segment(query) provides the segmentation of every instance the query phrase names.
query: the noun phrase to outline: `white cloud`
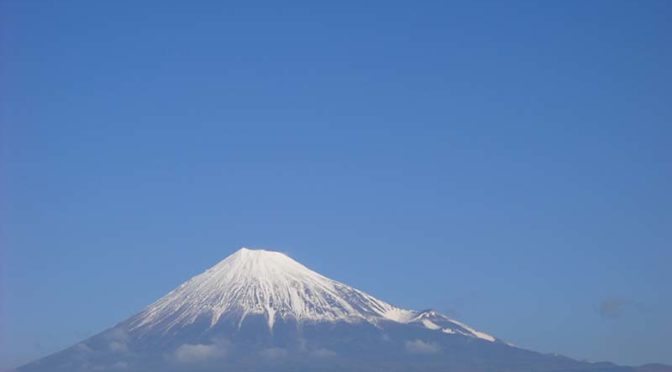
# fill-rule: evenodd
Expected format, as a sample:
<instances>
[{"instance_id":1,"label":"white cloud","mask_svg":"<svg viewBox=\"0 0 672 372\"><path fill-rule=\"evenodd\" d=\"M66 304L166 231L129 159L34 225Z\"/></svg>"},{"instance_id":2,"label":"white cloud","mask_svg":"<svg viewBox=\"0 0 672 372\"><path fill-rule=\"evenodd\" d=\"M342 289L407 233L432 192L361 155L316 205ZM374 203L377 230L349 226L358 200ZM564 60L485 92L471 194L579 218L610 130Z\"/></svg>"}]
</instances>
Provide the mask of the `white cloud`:
<instances>
[{"instance_id":1,"label":"white cloud","mask_svg":"<svg viewBox=\"0 0 672 372\"><path fill-rule=\"evenodd\" d=\"M407 352L415 354L431 354L438 353L440 350L439 346L435 343L422 341L417 339L412 341L407 341L405 344L405 348Z\"/></svg>"},{"instance_id":2,"label":"white cloud","mask_svg":"<svg viewBox=\"0 0 672 372\"><path fill-rule=\"evenodd\" d=\"M128 347L126 343L122 341L111 341L109 345L109 349L114 352L119 353L124 353L128 351Z\"/></svg>"},{"instance_id":3,"label":"white cloud","mask_svg":"<svg viewBox=\"0 0 672 372\"><path fill-rule=\"evenodd\" d=\"M76 350L81 353L89 353L93 351L86 343L80 343L75 346L75 350Z\"/></svg>"},{"instance_id":4,"label":"white cloud","mask_svg":"<svg viewBox=\"0 0 672 372\"><path fill-rule=\"evenodd\" d=\"M211 360L224 358L227 354L227 344L221 341L210 344L183 344L175 350L174 356L180 363L197 363Z\"/></svg>"},{"instance_id":5,"label":"white cloud","mask_svg":"<svg viewBox=\"0 0 672 372\"><path fill-rule=\"evenodd\" d=\"M323 358L333 357L337 355L334 351L328 349L322 348L318 349L317 349L310 352L310 355L314 357Z\"/></svg>"},{"instance_id":6,"label":"white cloud","mask_svg":"<svg viewBox=\"0 0 672 372\"><path fill-rule=\"evenodd\" d=\"M276 359L286 357L288 353L286 349L280 348L269 348L265 349L260 352L263 357L270 359Z\"/></svg>"},{"instance_id":7,"label":"white cloud","mask_svg":"<svg viewBox=\"0 0 672 372\"><path fill-rule=\"evenodd\" d=\"M125 330L119 328L115 328L106 334L105 337L109 341L108 346L109 350L116 353L125 353L129 351L128 344L128 335Z\"/></svg>"}]
</instances>

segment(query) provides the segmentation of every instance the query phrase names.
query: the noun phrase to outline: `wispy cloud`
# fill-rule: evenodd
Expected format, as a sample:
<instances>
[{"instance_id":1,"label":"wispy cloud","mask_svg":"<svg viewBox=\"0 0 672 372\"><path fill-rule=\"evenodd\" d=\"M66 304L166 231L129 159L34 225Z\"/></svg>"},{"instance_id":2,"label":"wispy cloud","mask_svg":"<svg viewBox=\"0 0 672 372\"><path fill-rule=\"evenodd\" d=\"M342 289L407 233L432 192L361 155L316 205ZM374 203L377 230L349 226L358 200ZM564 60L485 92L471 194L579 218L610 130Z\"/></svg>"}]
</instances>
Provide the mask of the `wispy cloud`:
<instances>
[{"instance_id":1,"label":"wispy cloud","mask_svg":"<svg viewBox=\"0 0 672 372\"><path fill-rule=\"evenodd\" d=\"M107 346L109 350L115 353L125 353L129 351L128 340L129 342L129 337L127 333L124 329L120 328L115 328L106 334L105 338L108 342Z\"/></svg>"},{"instance_id":2,"label":"wispy cloud","mask_svg":"<svg viewBox=\"0 0 672 372\"><path fill-rule=\"evenodd\" d=\"M435 343L427 342L417 339L412 341L406 341L405 346L406 351L413 354L434 354L439 352L440 350L439 346Z\"/></svg>"},{"instance_id":3,"label":"wispy cloud","mask_svg":"<svg viewBox=\"0 0 672 372\"><path fill-rule=\"evenodd\" d=\"M603 318L615 318L620 317L628 306L632 304L632 302L622 298L612 297L603 299L599 304L598 310L600 314Z\"/></svg>"},{"instance_id":4,"label":"wispy cloud","mask_svg":"<svg viewBox=\"0 0 672 372\"><path fill-rule=\"evenodd\" d=\"M286 349L281 348L277 348L273 347L275 348L268 348L261 351L260 353L264 358L271 359L276 359L283 358L287 356L288 352Z\"/></svg>"},{"instance_id":5,"label":"wispy cloud","mask_svg":"<svg viewBox=\"0 0 672 372\"><path fill-rule=\"evenodd\" d=\"M183 363L198 363L225 358L228 353L228 342L219 339L218 341L211 344L184 344L178 347L174 352L174 356L177 361Z\"/></svg>"},{"instance_id":6,"label":"wispy cloud","mask_svg":"<svg viewBox=\"0 0 672 372\"><path fill-rule=\"evenodd\" d=\"M331 350L323 348L322 348L314 350L310 352L311 357L324 358L333 357L337 355L337 353Z\"/></svg>"}]
</instances>

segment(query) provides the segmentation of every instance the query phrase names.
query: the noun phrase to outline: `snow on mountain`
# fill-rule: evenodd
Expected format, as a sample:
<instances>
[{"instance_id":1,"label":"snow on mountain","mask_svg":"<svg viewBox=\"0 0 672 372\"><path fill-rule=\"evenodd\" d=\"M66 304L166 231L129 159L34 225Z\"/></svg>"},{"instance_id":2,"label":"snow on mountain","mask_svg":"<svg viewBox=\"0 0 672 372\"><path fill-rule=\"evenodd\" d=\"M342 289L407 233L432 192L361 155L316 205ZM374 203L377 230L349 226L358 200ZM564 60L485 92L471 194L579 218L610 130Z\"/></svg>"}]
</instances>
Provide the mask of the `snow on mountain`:
<instances>
[{"instance_id":1,"label":"snow on mountain","mask_svg":"<svg viewBox=\"0 0 672 372\"><path fill-rule=\"evenodd\" d=\"M419 323L430 329L438 329L495 342L495 338L434 312L420 312L398 308L361 291L318 274L280 252L242 248L203 273L191 279L151 305L130 322L130 331L143 331L147 330L165 332L177 327L184 327L204 318L208 319L211 327L216 325L221 319L233 320L240 326L249 315L264 315L270 330L278 319L302 322L332 322L341 321L350 323L365 322L376 324L386 321L401 323ZM442 325L435 325L433 320Z\"/></svg>"},{"instance_id":2,"label":"snow on mountain","mask_svg":"<svg viewBox=\"0 0 672 372\"><path fill-rule=\"evenodd\" d=\"M203 273L192 278L136 315L69 348L18 368L19 372L79 372L102 371L147 372L261 372L320 371L379 372L393 370L403 372L474 371L484 372L639 372L633 368L604 363L579 362L562 356L541 354L515 347L433 310L418 311L399 308L356 289L318 274L279 252L242 248Z\"/></svg>"},{"instance_id":3,"label":"snow on mountain","mask_svg":"<svg viewBox=\"0 0 672 372\"><path fill-rule=\"evenodd\" d=\"M416 314L417 315L409 321L412 322L419 322L428 329L435 330L440 330L444 333L451 334L458 334L470 337L474 337L491 342L495 342L497 339L489 334L476 330L465 324L457 321L437 312L433 310L427 310Z\"/></svg>"}]
</instances>

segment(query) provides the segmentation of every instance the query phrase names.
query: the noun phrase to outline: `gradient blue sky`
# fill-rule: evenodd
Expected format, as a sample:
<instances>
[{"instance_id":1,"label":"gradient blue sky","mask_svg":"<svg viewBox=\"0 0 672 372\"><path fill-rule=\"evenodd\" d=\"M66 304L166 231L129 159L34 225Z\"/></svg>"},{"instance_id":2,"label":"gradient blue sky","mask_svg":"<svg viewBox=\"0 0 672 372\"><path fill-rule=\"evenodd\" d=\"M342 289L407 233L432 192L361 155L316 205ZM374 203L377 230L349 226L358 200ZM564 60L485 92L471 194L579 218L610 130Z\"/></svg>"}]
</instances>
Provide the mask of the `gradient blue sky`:
<instances>
[{"instance_id":1,"label":"gradient blue sky","mask_svg":"<svg viewBox=\"0 0 672 372\"><path fill-rule=\"evenodd\" d=\"M0 366L9 366L56 351L128 317L185 280L219 261L243 245L281 250L315 270L405 308L435 308L520 346L580 358L632 364L672 361L672 47L672 1L442 2L308 2L34 1L0 0L2 159L2 298Z\"/></svg>"}]
</instances>

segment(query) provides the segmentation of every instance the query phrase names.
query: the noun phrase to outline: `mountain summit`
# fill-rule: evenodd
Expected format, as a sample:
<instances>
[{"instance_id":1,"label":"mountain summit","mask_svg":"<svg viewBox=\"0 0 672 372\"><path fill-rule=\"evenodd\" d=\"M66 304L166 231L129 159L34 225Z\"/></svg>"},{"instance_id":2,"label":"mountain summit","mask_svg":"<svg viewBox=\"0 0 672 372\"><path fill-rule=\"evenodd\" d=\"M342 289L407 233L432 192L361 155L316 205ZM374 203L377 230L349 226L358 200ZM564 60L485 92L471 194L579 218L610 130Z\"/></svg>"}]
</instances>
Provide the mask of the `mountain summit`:
<instances>
[{"instance_id":1,"label":"mountain summit","mask_svg":"<svg viewBox=\"0 0 672 372\"><path fill-rule=\"evenodd\" d=\"M636 369L605 363L586 363L559 356L545 355L514 347L494 337L432 310L418 311L399 308L361 291L321 275L279 252L242 248L203 273L192 278L136 315L99 334L65 350L19 368L19 372L63 372L114 371L153 372L214 371L402 371L527 372L574 371L628 372Z\"/></svg>"}]
</instances>

